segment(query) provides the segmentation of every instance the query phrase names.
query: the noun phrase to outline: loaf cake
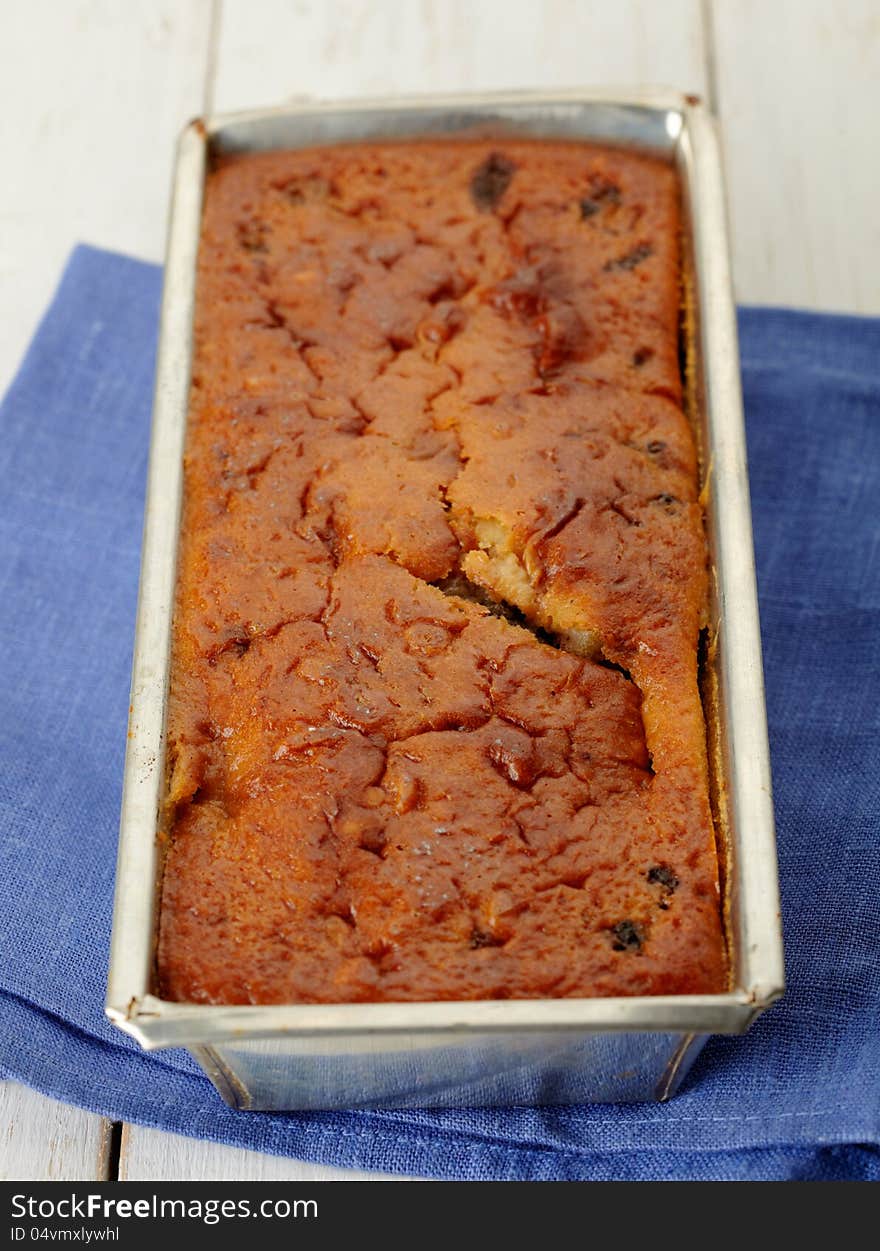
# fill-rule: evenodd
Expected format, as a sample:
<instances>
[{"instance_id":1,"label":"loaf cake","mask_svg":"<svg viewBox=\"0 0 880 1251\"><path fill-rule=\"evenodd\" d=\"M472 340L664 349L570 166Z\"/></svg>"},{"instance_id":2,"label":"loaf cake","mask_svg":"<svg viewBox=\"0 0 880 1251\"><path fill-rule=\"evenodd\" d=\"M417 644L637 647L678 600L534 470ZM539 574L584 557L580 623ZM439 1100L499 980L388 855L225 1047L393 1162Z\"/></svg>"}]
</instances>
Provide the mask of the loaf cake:
<instances>
[{"instance_id":1,"label":"loaf cake","mask_svg":"<svg viewBox=\"0 0 880 1251\"><path fill-rule=\"evenodd\" d=\"M681 285L679 188L675 170L657 157L570 141L395 141L220 158L207 178L197 282L197 307L167 734L168 773L157 981L161 995L182 1002L234 1004L658 995L723 991L727 974L698 671L698 638L706 623L707 561L694 438L683 407L679 336Z\"/></svg>"}]
</instances>

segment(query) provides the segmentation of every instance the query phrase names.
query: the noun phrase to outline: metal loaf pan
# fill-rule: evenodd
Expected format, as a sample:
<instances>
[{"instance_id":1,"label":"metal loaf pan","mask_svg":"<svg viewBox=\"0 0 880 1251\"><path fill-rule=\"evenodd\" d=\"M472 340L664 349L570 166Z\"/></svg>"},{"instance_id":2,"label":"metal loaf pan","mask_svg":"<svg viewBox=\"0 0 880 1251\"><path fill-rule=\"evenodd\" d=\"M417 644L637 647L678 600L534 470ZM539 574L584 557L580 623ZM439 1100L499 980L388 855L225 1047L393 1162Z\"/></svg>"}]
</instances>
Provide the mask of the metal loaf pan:
<instances>
[{"instance_id":1,"label":"metal loaf pan","mask_svg":"<svg viewBox=\"0 0 880 1251\"><path fill-rule=\"evenodd\" d=\"M710 1033L739 1033L783 991L783 971L775 843L735 315L730 274L722 173L715 124L699 101L673 92L623 93L575 91L538 96L518 94L308 105L195 121L181 136L175 176L161 324L107 1006L109 1018L148 1049L188 1046L227 1101L241 1108L266 1109L616 1101L665 1098L672 1094ZM713 995L509 1001L263 1006L200 1006L162 1001L152 993L161 861L157 830L164 780L164 731L191 359L195 277L205 173L211 152L241 152L391 137L474 133L578 138L637 147L665 156L680 171L685 221L686 344L689 404L700 444L714 578L711 627L704 687L733 977L730 991Z\"/></svg>"}]
</instances>

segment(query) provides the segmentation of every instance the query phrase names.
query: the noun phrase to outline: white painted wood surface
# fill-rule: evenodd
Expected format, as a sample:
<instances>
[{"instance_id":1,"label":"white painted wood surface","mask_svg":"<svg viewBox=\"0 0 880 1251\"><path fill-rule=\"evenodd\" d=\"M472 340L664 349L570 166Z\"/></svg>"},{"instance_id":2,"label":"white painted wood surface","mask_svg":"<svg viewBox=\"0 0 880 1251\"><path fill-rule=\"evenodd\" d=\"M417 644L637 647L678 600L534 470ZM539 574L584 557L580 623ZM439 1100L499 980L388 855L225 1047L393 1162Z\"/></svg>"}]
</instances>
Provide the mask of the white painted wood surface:
<instances>
[{"instance_id":1,"label":"white painted wood surface","mask_svg":"<svg viewBox=\"0 0 880 1251\"><path fill-rule=\"evenodd\" d=\"M0 389L4 389L51 293L69 248L80 239L158 261L161 257L174 136L189 117L202 111L279 103L300 96L339 97L445 90L612 84L671 85L705 95L720 113L727 161L738 295L740 300L880 313L880 0L431 0L72 0L29 0L3 6L0 72L4 106L0 137ZM105 1129L101 1120L0 1082L0 1178L97 1178L107 1166ZM315 1167L126 1126L119 1175L126 1178L316 1179Z\"/></svg>"},{"instance_id":2,"label":"white painted wood surface","mask_svg":"<svg viewBox=\"0 0 880 1251\"><path fill-rule=\"evenodd\" d=\"M4 169L0 199L0 388L4 389L54 288L68 252L76 241L86 241L158 261L163 251L173 144L183 121L203 111L212 9L210 0L27 0L3 4L0 40L0 86L4 105L0 128L0 168Z\"/></svg>"},{"instance_id":3,"label":"white painted wood surface","mask_svg":"<svg viewBox=\"0 0 880 1251\"><path fill-rule=\"evenodd\" d=\"M722 119L734 248L735 278L740 299L753 303L781 304L880 314L880 1L869 0L714 0L711 23L714 38L716 103Z\"/></svg>"},{"instance_id":4,"label":"white painted wood surface","mask_svg":"<svg viewBox=\"0 0 880 1251\"><path fill-rule=\"evenodd\" d=\"M109 1136L105 1124L97 1117L47 1098L14 1083L0 1081L0 1181L25 1181L32 1180L71 1181L102 1180L107 1176Z\"/></svg>"},{"instance_id":5,"label":"white painted wood surface","mask_svg":"<svg viewBox=\"0 0 880 1251\"><path fill-rule=\"evenodd\" d=\"M223 0L212 100L217 111L272 104L303 95L331 98L397 93L612 84L676 84L685 90L701 92L706 82L700 0L446 0L269 0L257 6L250 0Z\"/></svg>"}]
</instances>

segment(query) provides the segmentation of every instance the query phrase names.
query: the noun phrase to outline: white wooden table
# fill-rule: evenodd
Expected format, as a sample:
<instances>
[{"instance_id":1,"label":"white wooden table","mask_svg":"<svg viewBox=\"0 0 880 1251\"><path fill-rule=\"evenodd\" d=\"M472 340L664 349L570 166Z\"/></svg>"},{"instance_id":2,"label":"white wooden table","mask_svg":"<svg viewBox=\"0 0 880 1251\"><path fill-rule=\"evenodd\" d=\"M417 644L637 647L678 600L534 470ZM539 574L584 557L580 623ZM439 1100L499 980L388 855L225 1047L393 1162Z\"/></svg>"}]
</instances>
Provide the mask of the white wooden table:
<instances>
[{"instance_id":1,"label":"white wooden table","mask_svg":"<svg viewBox=\"0 0 880 1251\"><path fill-rule=\"evenodd\" d=\"M154 260L161 259L173 142L184 121L201 112L279 103L297 96L341 97L465 89L643 84L675 86L707 97L722 119L739 300L880 314L880 0L422 0L29 0L4 6L0 59L3 104L0 136L0 390L5 390L74 242L83 240ZM212 1145L128 1125L118 1127L9 1083L0 1083L0 1179L332 1179L365 1176Z\"/></svg>"}]
</instances>

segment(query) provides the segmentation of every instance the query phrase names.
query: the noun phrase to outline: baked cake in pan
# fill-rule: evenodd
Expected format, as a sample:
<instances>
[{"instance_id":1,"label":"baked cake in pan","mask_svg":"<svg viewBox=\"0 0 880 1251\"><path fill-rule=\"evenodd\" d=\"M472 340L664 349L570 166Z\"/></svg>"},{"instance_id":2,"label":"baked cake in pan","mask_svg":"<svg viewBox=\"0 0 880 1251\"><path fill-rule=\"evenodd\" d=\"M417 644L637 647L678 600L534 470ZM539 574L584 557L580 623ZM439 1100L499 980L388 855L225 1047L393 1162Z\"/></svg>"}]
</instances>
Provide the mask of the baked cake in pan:
<instances>
[{"instance_id":1,"label":"baked cake in pan","mask_svg":"<svg viewBox=\"0 0 880 1251\"><path fill-rule=\"evenodd\" d=\"M706 616L707 559L693 434L683 408L679 339L681 283L679 186L674 168L647 155L571 142L422 140L221 158L206 180L168 729L168 786L158 968L160 993L178 1001L231 1004L674 994L724 991L728 987L698 671L698 637Z\"/></svg>"}]
</instances>

